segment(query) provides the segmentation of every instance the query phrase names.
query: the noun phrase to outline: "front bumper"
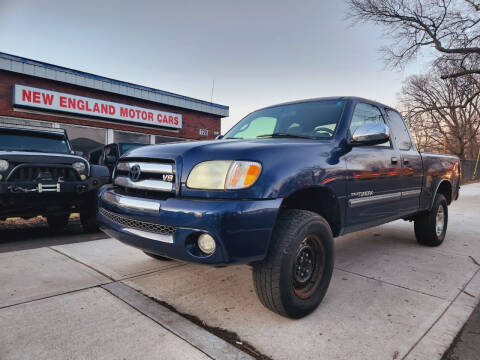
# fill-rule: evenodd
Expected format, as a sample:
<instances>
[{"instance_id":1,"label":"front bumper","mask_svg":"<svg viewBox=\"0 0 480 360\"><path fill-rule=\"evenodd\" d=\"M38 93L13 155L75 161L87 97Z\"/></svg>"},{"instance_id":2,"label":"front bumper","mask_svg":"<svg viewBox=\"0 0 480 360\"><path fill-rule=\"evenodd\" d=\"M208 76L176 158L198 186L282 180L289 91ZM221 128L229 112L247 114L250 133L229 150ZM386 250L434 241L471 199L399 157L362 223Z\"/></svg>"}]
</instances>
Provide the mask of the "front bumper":
<instances>
[{"instance_id":1,"label":"front bumper","mask_svg":"<svg viewBox=\"0 0 480 360\"><path fill-rule=\"evenodd\" d=\"M266 256L272 232L282 199L262 200L221 200L178 198L169 198L165 200L157 200L127 196L117 193L113 187L107 185L99 193L99 213L98 218L101 229L109 235L125 243L148 252L184 261L220 265L234 263L248 263L261 260ZM216 241L216 250L212 255L203 256L195 249L196 239L200 233L210 234ZM162 234L157 231L160 225L167 228ZM140 231L135 224L146 224Z\"/></svg>"},{"instance_id":2,"label":"front bumper","mask_svg":"<svg viewBox=\"0 0 480 360\"><path fill-rule=\"evenodd\" d=\"M54 182L14 182L0 181L0 217L27 216L46 215L57 213L73 212L77 211L80 205L86 202L95 201L96 191L103 185L109 181L109 178L101 177L92 177L84 181Z\"/></svg>"}]
</instances>

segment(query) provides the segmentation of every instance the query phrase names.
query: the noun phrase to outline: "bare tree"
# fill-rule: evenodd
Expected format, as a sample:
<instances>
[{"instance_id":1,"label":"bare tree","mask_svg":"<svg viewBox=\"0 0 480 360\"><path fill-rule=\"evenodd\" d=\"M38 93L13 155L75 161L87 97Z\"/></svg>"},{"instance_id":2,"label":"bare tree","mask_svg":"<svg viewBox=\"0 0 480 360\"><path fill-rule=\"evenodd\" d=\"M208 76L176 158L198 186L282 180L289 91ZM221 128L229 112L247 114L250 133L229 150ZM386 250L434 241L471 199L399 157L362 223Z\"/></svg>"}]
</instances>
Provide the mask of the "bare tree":
<instances>
[{"instance_id":1,"label":"bare tree","mask_svg":"<svg viewBox=\"0 0 480 360\"><path fill-rule=\"evenodd\" d=\"M480 134L480 96L471 96L477 92L477 85L475 79L471 76L454 77L443 80L438 76L439 69L435 68L425 75L415 75L408 78L405 82L400 95L400 101L405 116L419 148L425 151L440 151L444 148L448 152L456 155L463 159L467 157L476 146L476 142Z\"/></svg>"},{"instance_id":2,"label":"bare tree","mask_svg":"<svg viewBox=\"0 0 480 360\"><path fill-rule=\"evenodd\" d=\"M468 75L480 76L480 0L346 0L349 4L349 16L356 21L372 22L385 26L385 32L392 40L391 46L383 50L388 61L395 66L402 66L418 54L424 48L436 49L437 53L436 66L442 70L441 76L445 79Z\"/></svg>"}]
</instances>

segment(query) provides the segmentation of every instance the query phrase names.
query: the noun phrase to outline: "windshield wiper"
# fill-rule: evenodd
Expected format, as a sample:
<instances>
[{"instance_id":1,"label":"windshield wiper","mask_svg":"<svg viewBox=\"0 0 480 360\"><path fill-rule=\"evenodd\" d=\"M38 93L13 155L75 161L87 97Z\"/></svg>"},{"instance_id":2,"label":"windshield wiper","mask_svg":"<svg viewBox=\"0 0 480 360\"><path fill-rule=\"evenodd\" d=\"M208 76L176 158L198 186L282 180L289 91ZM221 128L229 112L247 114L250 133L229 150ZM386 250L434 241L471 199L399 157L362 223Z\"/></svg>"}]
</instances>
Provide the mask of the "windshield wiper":
<instances>
[{"instance_id":1,"label":"windshield wiper","mask_svg":"<svg viewBox=\"0 0 480 360\"><path fill-rule=\"evenodd\" d=\"M256 136L257 138L266 137L273 137L271 138L277 137L282 138L280 137L289 138L295 138L310 139L314 139L314 137L303 135L292 134L286 133L274 133L270 134L264 134Z\"/></svg>"}]
</instances>

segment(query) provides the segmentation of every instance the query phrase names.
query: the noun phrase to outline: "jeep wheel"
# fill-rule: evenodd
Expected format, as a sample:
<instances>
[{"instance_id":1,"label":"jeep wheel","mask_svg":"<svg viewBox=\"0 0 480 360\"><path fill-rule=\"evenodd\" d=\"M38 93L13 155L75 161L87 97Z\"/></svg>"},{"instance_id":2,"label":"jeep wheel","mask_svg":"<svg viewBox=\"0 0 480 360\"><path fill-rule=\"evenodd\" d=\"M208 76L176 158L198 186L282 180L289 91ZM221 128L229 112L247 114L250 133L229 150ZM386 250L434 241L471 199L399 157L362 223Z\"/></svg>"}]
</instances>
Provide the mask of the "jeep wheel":
<instances>
[{"instance_id":1,"label":"jeep wheel","mask_svg":"<svg viewBox=\"0 0 480 360\"><path fill-rule=\"evenodd\" d=\"M288 210L279 215L272 237L269 253L264 261L254 264L253 269L253 279L256 292L262 304L271 310L287 317L300 318L307 315L317 308L326 294L332 275L334 262L334 245L332 233L329 225L324 218L312 212L301 210Z\"/></svg>"},{"instance_id":2,"label":"jeep wheel","mask_svg":"<svg viewBox=\"0 0 480 360\"><path fill-rule=\"evenodd\" d=\"M415 219L414 226L415 235L418 243L428 246L437 246L441 245L445 237L448 223L448 210L446 198L441 194L437 194L433 206L431 210L417 215Z\"/></svg>"},{"instance_id":3,"label":"jeep wheel","mask_svg":"<svg viewBox=\"0 0 480 360\"><path fill-rule=\"evenodd\" d=\"M97 191L87 195L88 196L80 208L80 218L82 226L85 232L90 233L94 233L99 231L98 223L96 218L98 205L97 202Z\"/></svg>"},{"instance_id":4,"label":"jeep wheel","mask_svg":"<svg viewBox=\"0 0 480 360\"><path fill-rule=\"evenodd\" d=\"M174 260L172 259L158 255L144 251L144 253L150 257L154 258L158 260L166 261L170 261Z\"/></svg>"},{"instance_id":5,"label":"jeep wheel","mask_svg":"<svg viewBox=\"0 0 480 360\"><path fill-rule=\"evenodd\" d=\"M47 216L47 221L49 228L52 232L59 232L61 231L67 226L69 219L70 214L62 214L60 215L51 215Z\"/></svg>"},{"instance_id":6,"label":"jeep wheel","mask_svg":"<svg viewBox=\"0 0 480 360\"><path fill-rule=\"evenodd\" d=\"M96 213L90 211L80 212L80 218L82 226L85 232L90 233L94 233L99 231L99 229L96 217Z\"/></svg>"}]
</instances>

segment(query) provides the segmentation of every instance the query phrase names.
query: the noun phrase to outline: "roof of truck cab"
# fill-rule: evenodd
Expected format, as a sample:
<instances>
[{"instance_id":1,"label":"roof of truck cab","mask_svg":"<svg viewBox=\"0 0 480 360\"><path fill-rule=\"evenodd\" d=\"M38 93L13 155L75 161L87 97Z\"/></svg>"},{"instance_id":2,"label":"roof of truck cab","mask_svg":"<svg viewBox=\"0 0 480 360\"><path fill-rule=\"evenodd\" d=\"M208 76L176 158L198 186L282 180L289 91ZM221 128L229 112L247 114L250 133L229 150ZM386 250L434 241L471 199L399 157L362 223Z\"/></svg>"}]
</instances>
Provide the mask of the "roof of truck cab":
<instances>
[{"instance_id":1,"label":"roof of truck cab","mask_svg":"<svg viewBox=\"0 0 480 360\"><path fill-rule=\"evenodd\" d=\"M267 109L272 107L290 105L308 102L321 101L357 101L370 103L375 104L380 107L387 108L393 108L387 105L378 102L373 100L368 99L355 96L333 96L331 97L322 97L303 99L292 101L271 105L260 109L259 110Z\"/></svg>"}]
</instances>

